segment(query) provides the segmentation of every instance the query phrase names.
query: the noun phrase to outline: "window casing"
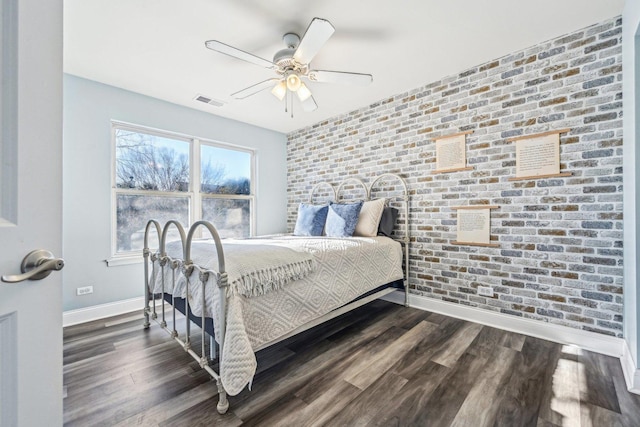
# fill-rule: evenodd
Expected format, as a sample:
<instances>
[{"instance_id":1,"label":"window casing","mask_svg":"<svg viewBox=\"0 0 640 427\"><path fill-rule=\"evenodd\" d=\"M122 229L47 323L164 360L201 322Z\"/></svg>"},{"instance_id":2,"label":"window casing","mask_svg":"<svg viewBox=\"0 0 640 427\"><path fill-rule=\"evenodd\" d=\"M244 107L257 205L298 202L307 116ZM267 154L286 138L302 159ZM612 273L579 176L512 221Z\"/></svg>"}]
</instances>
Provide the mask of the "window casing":
<instances>
[{"instance_id":1,"label":"window casing","mask_svg":"<svg viewBox=\"0 0 640 427\"><path fill-rule=\"evenodd\" d=\"M157 219L162 226L170 219L176 219L187 228L196 221L203 219L213 222L222 238L254 236L255 224L255 152L249 149L204 139L112 121L112 256L107 262L109 266L136 262L140 259L143 245L144 229L149 219ZM157 237L151 232L150 247L157 247ZM169 240L179 237L175 230Z\"/></svg>"}]
</instances>

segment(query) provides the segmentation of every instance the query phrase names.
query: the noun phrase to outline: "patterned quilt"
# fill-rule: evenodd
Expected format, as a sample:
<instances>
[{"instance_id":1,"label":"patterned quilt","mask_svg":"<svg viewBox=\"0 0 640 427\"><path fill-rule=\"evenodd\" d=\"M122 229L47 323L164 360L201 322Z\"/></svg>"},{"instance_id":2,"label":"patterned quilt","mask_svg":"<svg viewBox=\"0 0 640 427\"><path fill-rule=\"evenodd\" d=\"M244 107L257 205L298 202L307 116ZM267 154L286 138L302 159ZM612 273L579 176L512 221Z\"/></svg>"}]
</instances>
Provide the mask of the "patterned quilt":
<instances>
[{"instance_id":1,"label":"patterned quilt","mask_svg":"<svg viewBox=\"0 0 640 427\"><path fill-rule=\"evenodd\" d=\"M227 295L227 318L225 339L221 359L221 379L228 394L235 395L251 382L257 366L254 350L343 305L363 294L384 284L402 279L402 250L400 244L386 237L353 237L349 238L276 236L264 238L252 238L245 241L225 240L223 244L244 242L249 245L277 245L312 254L315 260L315 270L304 278L290 282L279 290L252 297L233 294ZM180 273L173 290L171 269L166 266L162 270L156 260L153 267L151 288L154 293L160 293L162 288L160 279L164 270L164 292L186 298L187 279ZM219 336L217 316L219 312L218 299L217 274L212 274L205 286L205 316L214 318L215 334ZM202 315L202 289L196 269L189 279L189 304L195 315ZM195 265L211 265L210 260L215 254L215 246L211 245L194 245L191 256ZM177 259L181 258L180 247L167 245L167 254Z\"/></svg>"}]
</instances>

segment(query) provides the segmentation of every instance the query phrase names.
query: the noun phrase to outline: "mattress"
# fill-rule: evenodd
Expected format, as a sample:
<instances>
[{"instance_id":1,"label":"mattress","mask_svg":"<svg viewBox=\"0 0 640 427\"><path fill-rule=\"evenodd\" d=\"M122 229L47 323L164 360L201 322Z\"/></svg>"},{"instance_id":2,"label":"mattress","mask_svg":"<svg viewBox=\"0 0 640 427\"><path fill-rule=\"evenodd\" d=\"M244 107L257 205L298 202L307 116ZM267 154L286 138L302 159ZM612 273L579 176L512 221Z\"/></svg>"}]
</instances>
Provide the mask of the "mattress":
<instances>
[{"instance_id":1,"label":"mattress","mask_svg":"<svg viewBox=\"0 0 640 427\"><path fill-rule=\"evenodd\" d=\"M387 237L353 237L349 238L282 236L273 236L243 240L225 240L223 244L271 245L285 246L294 250L311 254L315 262L314 270L304 278L290 282L281 288L255 297L232 294L227 295L227 321L225 338L221 360L220 374L225 388L230 395L238 394L252 379L256 366L254 350L264 344L270 342L382 285L402 279L402 249L399 243ZM203 310L207 317L214 318L215 333L218 337L218 298L217 275L212 260L217 255L212 241L208 244L200 242L192 248L191 257L195 265L206 266L205 271L213 271L205 287L205 305L202 304L202 288L198 279L199 268L190 275L188 297L191 311L201 317ZM187 280L181 273L177 275L174 288L171 269L166 266L162 269L156 260L152 268L151 292L159 294L162 290L162 278L164 274L164 292L183 298L187 297ZM182 259L181 244L167 244L167 253L171 258Z\"/></svg>"}]
</instances>

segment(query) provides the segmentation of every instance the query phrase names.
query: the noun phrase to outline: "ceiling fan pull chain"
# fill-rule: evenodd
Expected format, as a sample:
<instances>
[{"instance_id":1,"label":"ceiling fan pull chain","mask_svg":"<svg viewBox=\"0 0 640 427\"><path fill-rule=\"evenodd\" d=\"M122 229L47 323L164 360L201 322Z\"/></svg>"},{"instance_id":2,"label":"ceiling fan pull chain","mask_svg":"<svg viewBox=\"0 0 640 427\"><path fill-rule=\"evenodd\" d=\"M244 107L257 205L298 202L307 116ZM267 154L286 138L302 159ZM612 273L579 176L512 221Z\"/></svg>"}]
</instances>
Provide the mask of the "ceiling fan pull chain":
<instances>
[{"instance_id":1,"label":"ceiling fan pull chain","mask_svg":"<svg viewBox=\"0 0 640 427\"><path fill-rule=\"evenodd\" d=\"M289 112L289 91L286 91L284 95L284 112L287 113Z\"/></svg>"}]
</instances>

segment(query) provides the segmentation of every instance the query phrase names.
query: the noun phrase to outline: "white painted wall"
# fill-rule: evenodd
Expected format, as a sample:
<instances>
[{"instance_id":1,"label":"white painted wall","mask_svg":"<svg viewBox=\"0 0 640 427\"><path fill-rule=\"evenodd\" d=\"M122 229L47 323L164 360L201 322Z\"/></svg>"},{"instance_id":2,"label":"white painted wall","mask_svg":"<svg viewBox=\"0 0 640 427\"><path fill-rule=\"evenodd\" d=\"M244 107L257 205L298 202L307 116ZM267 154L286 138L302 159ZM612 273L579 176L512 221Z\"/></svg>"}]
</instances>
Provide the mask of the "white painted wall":
<instances>
[{"instance_id":1,"label":"white painted wall","mask_svg":"<svg viewBox=\"0 0 640 427\"><path fill-rule=\"evenodd\" d=\"M65 311L143 296L143 279L142 264L107 267L105 260L111 256L111 126L111 119L239 145L255 149L257 165L257 234L286 232L287 198L286 135L188 108L74 76L64 75L63 160L63 255L66 261L63 280L63 307ZM94 286L94 294L75 296L76 287Z\"/></svg>"},{"instance_id":2,"label":"white painted wall","mask_svg":"<svg viewBox=\"0 0 640 427\"><path fill-rule=\"evenodd\" d=\"M624 7L623 16L623 62L624 142L623 148L624 156L624 270L625 277L624 282L624 335L631 353L636 369L638 369L638 356L640 352L638 334L640 327L640 318L637 313L640 305L640 294L638 290L639 274L637 267L640 251L640 238L637 213L640 209L637 191L639 186L640 175L637 170L640 165L640 151L635 147L639 140L639 127L635 124L640 122L640 109L638 105L640 101L640 36L638 32L640 21L640 2L627 0Z\"/></svg>"}]
</instances>

